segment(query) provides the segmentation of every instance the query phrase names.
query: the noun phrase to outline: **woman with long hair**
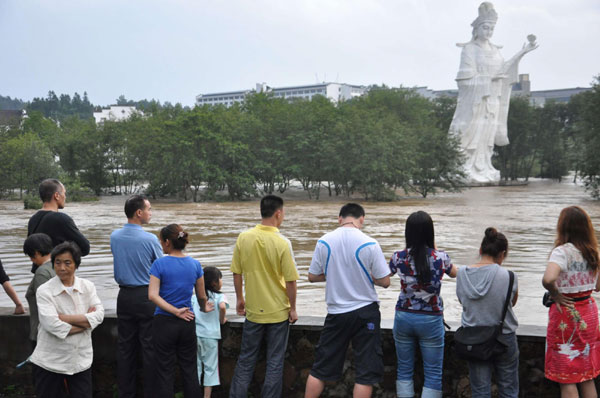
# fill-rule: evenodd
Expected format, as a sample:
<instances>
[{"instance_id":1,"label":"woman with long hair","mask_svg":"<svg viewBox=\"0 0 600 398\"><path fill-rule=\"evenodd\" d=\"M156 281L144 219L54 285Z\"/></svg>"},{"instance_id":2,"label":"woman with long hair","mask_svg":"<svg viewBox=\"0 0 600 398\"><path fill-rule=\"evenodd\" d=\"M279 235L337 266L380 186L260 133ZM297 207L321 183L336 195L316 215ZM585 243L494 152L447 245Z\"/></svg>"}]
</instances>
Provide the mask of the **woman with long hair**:
<instances>
[{"instance_id":1,"label":"woman with long hair","mask_svg":"<svg viewBox=\"0 0 600 398\"><path fill-rule=\"evenodd\" d=\"M151 265L148 293L149 299L157 305L153 321L153 342L156 356L156 397L173 397L174 374L176 361L179 363L183 380L184 397L189 398L201 396L197 370L196 339L194 317L191 301L194 288L201 312L212 310L212 305L207 304L202 266L199 262L183 252L188 242L188 234L178 224L170 224L160 230L160 243L166 256L158 259Z\"/></svg>"},{"instance_id":2,"label":"woman with long hair","mask_svg":"<svg viewBox=\"0 0 600 398\"><path fill-rule=\"evenodd\" d=\"M397 301L393 331L397 356L397 397L414 397L413 375L414 371L415 350L418 345L422 354L425 380L421 398L442 397L442 374L444 346L443 302L440 296L441 282L444 273L452 277L456 276L457 268L452 264L448 255L435 247L433 221L425 211L418 211L411 214L406 221L405 232L406 248L393 254L389 266L392 274L398 273L401 281L401 290Z\"/></svg>"},{"instance_id":3,"label":"woman with long hair","mask_svg":"<svg viewBox=\"0 0 600 398\"><path fill-rule=\"evenodd\" d=\"M463 308L461 319L461 327L493 326L499 325L506 300L510 278L508 270L501 266L508 253L508 242L506 236L490 226L486 231L479 250L480 258L478 262L472 265L460 268L457 276L456 291L457 297ZM468 361L469 376L472 393L472 398L484 398L491 397L492 373L495 372L499 395L506 398L517 398L519 391L519 376L518 372L519 352L516 335L518 323L512 307L516 304L518 296L518 282L515 274L510 296L511 301L503 321L502 330L497 339L505 348L504 352L499 352L486 361Z\"/></svg>"},{"instance_id":4,"label":"woman with long hair","mask_svg":"<svg viewBox=\"0 0 600 398\"><path fill-rule=\"evenodd\" d=\"M550 305L547 332L545 363L545 377L560 383L561 397L578 397L577 383L584 398L597 397L594 379L600 372L600 337L597 306L590 293L600 290L600 281L598 277L599 258L597 242L591 220L585 211L576 205L561 210L557 226L557 236L542 280L543 286L549 291L554 303Z\"/></svg>"}]
</instances>

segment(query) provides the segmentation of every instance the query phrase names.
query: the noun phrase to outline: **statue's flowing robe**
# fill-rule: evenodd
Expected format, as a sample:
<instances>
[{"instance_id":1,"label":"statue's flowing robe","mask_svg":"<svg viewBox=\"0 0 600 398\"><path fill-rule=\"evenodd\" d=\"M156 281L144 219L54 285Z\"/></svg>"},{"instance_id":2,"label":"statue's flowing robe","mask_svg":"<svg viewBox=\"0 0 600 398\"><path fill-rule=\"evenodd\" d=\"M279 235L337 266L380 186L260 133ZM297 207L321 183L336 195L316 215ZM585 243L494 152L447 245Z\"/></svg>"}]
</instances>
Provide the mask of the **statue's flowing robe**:
<instances>
[{"instance_id":1,"label":"statue's flowing robe","mask_svg":"<svg viewBox=\"0 0 600 398\"><path fill-rule=\"evenodd\" d=\"M518 63L521 57L516 57L505 63L499 51L501 47L490 43L488 50L482 47L476 42L472 41L465 44L458 44L462 48L460 68L456 79L459 91L456 110L449 131L459 136L465 157L465 170L472 180L482 182L499 180L499 173L492 165L491 160L494 145L503 146L509 143L507 132L507 117L512 84L518 81ZM504 78L492 80L496 76L503 76Z\"/></svg>"}]
</instances>

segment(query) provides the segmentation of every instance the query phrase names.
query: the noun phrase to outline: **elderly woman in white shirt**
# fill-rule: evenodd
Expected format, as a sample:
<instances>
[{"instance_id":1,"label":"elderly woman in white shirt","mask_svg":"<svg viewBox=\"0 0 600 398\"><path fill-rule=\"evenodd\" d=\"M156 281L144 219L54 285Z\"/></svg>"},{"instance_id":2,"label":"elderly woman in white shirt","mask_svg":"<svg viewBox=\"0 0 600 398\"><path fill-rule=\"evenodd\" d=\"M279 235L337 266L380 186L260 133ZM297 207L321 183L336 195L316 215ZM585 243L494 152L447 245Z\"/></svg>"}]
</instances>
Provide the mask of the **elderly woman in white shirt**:
<instances>
[{"instance_id":1,"label":"elderly woman in white shirt","mask_svg":"<svg viewBox=\"0 0 600 398\"><path fill-rule=\"evenodd\" d=\"M40 398L62 396L65 392L72 397L92 397L92 385L91 368L93 357L91 331L103 321L104 309L98 297L93 282L74 276L81 260L81 253L77 245L71 242L64 242L55 247L51 254L51 259L56 275L37 290L36 295L40 325L38 330L37 345L30 359L34 365L33 370L35 382L36 396Z\"/></svg>"}]
</instances>

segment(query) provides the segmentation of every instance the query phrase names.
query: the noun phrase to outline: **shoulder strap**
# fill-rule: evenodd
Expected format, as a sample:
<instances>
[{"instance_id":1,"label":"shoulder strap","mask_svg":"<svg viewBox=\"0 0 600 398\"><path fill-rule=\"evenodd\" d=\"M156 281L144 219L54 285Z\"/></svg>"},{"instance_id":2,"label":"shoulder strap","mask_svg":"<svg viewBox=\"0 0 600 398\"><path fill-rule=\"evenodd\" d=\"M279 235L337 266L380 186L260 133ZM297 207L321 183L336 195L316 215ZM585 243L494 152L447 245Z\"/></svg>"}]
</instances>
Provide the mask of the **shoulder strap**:
<instances>
[{"instance_id":1,"label":"shoulder strap","mask_svg":"<svg viewBox=\"0 0 600 398\"><path fill-rule=\"evenodd\" d=\"M509 270L508 272L509 274L509 281L508 290L506 298L504 305L502 316L500 323L501 324L503 324L507 311L511 296L514 280L514 276L513 272Z\"/></svg>"}]
</instances>

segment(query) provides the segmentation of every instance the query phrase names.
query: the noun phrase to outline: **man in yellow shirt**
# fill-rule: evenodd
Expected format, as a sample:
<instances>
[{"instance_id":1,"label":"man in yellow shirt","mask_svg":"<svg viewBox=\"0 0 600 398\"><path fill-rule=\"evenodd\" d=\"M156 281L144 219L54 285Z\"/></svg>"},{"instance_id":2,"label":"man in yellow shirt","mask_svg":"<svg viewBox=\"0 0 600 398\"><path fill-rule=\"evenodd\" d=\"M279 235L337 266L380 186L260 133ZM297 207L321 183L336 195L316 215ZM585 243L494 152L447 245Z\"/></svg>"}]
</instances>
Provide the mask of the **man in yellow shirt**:
<instances>
[{"instance_id":1,"label":"man in yellow shirt","mask_svg":"<svg viewBox=\"0 0 600 398\"><path fill-rule=\"evenodd\" d=\"M267 195L261 199L260 207L262 219L261 223L239 235L235 247L231 266L237 301L236 308L237 314L247 316L244 326L240 353L230 388L230 398L246 397L263 337L268 341L266 374L262 390L262 397L280 398L282 391L282 378L284 359L287 343L290 323L296 322L298 318L296 311L296 280L299 278L290 241L279 233L278 227L282 224L284 218L283 199L273 195ZM245 282L245 298L243 292Z\"/></svg>"}]
</instances>

